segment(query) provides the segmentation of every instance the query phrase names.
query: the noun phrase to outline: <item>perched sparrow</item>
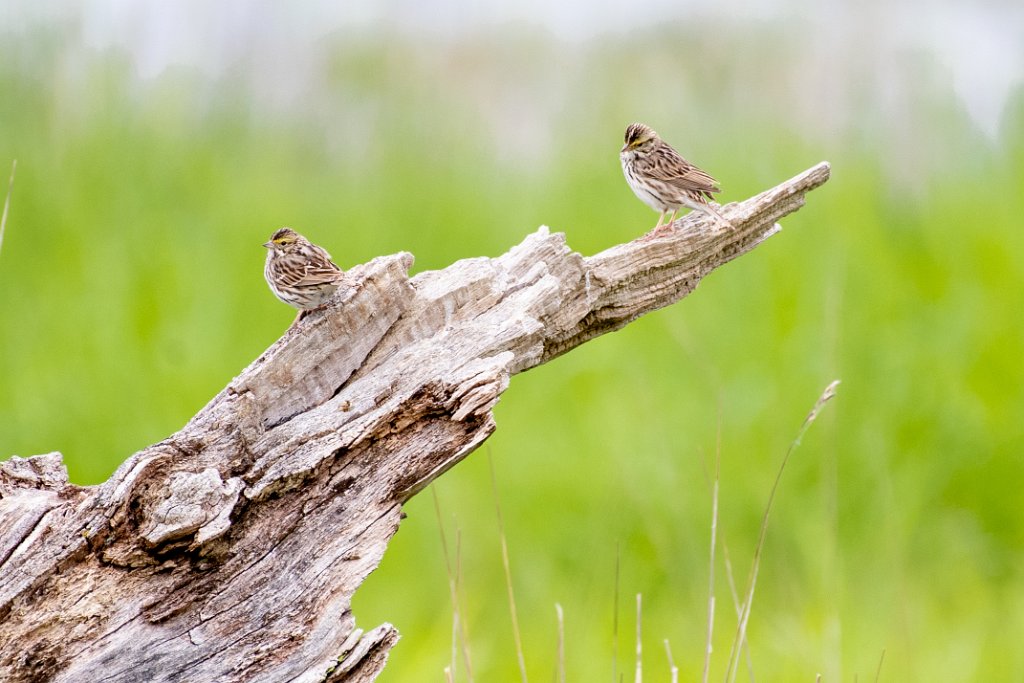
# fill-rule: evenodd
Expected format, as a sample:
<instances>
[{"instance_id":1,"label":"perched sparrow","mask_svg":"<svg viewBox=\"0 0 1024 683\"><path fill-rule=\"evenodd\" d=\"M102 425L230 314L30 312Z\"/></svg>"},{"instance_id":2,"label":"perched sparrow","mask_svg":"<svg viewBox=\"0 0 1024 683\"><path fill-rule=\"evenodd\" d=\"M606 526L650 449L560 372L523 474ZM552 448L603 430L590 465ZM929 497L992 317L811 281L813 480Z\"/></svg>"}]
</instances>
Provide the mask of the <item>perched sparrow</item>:
<instances>
[{"instance_id":1,"label":"perched sparrow","mask_svg":"<svg viewBox=\"0 0 1024 683\"><path fill-rule=\"evenodd\" d=\"M720 191L714 178L686 160L672 147L660 138L654 130L641 123L633 123L625 131L625 143L620 152L620 157L625 178L637 197L660 214L655 230L659 227L667 214L671 213L667 224L674 220L676 212L682 207L698 210L713 216L726 226L733 227L719 212L708 203L713 194Z\"/></svg>"},{"instance_id":2,"label":"perched sparrow","mask_svg":"<svg viewBox=\"0 0 1024 683\"><path fill-rule=\"evenodd\" d=\"M316 309L325 303L338 288L345 276L344 272L333 262L327 251L313 244L304 237L289 228L278 229L263 246L269 250L265 264L264 275L271 290L279 300L303 311Z\"/></svg>"}]
</instances>

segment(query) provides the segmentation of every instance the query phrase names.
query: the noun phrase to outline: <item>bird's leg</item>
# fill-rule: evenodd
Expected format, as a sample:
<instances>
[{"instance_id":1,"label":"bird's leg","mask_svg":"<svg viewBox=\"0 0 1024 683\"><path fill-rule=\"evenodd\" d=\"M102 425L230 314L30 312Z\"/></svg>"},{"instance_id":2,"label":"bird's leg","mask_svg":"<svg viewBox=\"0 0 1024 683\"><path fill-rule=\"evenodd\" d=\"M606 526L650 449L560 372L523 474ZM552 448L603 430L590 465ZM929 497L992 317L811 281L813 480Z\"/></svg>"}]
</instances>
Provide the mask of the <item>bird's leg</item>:
<instances>
[{"instance_id":1,"label":"bird's leg","mask_svg":"<svg viewBox=\"0 0 1024 683\"><path fill-rule=\"evenodd\" d=\"M313 308L307 309L300 309L299 312L293 322L293 325L303 319L308 315L316 311L324 310L328 305L329 302L325 302Z\"/></svg>"},{"instance_id":2,"label":"bird's leg","mask_svg":"<svg viewBox=\"0 0 1024 683\"><path fill-rule=\"evenodd\" d=\"M652 231L656 231L662 224L662 222L668 210L660 212L658 220Z\"/></svg>"}]
</instances>

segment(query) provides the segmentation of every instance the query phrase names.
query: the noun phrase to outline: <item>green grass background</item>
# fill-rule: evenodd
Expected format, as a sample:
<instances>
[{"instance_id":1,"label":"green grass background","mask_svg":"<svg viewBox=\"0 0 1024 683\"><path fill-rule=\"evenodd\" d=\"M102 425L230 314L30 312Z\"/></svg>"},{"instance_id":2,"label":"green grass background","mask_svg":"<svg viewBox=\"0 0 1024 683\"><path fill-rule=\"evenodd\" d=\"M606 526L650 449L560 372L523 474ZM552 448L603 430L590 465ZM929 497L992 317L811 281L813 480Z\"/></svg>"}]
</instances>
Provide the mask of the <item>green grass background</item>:
<instances>
[{"instance_id":1,"label":"green grass background","mask_svg":"<svg viewBox=\"0 0 1024 683\"><path fill-rule=\"evenodd\" d=\"M565 42L524 27L456 38L327 36L319 47L328 67L310 98L281 107L252 97L242 66L214 78L185 65L140 78L128 53L111 48L70 51L75 25L5 28L0 43L0 171L16 157L18 168L0 260L0 457L61 450L75 483L102 482L127 456L173 432L284 330L295 313L272 298L262 279L263 242L274 228L289 224L328 248L344 268L399 249L415 253L417 273L466 257L501 254L542 223L566 233L571 246L587 255L646 232L656 217L626 189L616 159L624 126L645 120L722 181L725 201L743 199L827 158L834 176L768 243L709 276L688 299L515 379L496 410L499 432L435 485L450 546L460 539L462 586L476 680L518 679L487 459L496 469L529 672L534 680L549 680L555 667L555 602L564 606L569 680L611 680L616 556L620 564L618 670L632 676L633 595L644 594L645 680L669 680L661 640L670 639L683 681L700 677L705 624L710 498L706 474L718 447L721 454L721 528L739 583L744 584L768 492L784 452L825 384L840 377L839 392L789 464L773 511L748 637L758 681L871 680L884 650L881 680L1024 680L1024 352L1024 93L1013 92L994 138L971 121L945 70L920 53L888 66L902 96L896 103L873 94L871 67L850 56L815 66L800 57L814 37L805 26L748 23L705 33L699 23ZM451 611L434 503L428 491L415 499L381 566L355 598L355 614L364 629L389 619L404 633L380 681L440 681L450 655ZM736 621L720 563L713 679L723 675ZM820 69L830 70L831 93L808 91Z\"/></svg>"}]
</instances>

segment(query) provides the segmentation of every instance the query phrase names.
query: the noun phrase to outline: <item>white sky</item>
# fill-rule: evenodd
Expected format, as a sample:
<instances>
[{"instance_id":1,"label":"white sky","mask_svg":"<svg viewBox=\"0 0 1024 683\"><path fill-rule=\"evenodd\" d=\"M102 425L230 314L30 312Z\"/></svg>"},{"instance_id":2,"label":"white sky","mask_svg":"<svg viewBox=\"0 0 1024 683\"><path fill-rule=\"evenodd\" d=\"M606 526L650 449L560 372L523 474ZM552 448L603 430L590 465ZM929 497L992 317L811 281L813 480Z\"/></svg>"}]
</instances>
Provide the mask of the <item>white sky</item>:
<instances>
[{"instance_id":1,"label":"white sky","mask_svg":"<svg viewBox=\"0 0 1024 683\"><path fill-rule=\"evenodd\" d=\"M795 17L814 26L838 45L823 44L849 55L861 51L872 61L913 50L929 54L950 73L957 93L978 125L994 137L1010 93L1024 84L1024 2L1013 0L723 0L711 4L703 0L579 0L568 2L529 0L471 2L467 0L352 0L287 3L262 0L85 0L75 3L59 0L6 0L0 11L0 24L13 28L80 18L84 45L95 49L115 45L134 55L137 71L142 78L154 77L171 65L186 64L215 76L242 61L256 65L284 58L293 62L280 73L296 73L317 60L318 40L342 28L443 39L507 24L537 28L568 44L581 43L598 36L646 28L664 21L698 21L706 27L722 22L785 22Z\"/></svg>"}]
</instances>

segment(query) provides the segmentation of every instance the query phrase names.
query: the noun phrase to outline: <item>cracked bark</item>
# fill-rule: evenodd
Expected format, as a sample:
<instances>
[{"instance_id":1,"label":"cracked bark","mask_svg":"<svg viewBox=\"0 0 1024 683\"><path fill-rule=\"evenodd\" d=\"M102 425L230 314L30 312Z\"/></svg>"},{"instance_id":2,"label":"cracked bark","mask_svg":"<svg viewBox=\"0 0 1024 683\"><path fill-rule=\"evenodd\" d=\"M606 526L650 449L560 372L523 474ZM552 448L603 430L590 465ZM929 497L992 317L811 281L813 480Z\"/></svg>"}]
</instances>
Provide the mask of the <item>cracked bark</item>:
<instances>
[{"instance_id":1,"label":"cracked bark","mask_svg":"<svg viewBox=\"0 0 1024 683\"><path fill-rule=\"evenodd\" d=\"M59 452L0 464L0 679L10 682L47 681L371 681L378 675L399 635L389 623L364 632L356 628L350 605L354 591L378 564L399 523L402 504L478 447L496 429L491 410L513 375L546 362L591 339L683 298L712 270L751 249L778 230L777 220L803 206L804 194L828 180L829 165L824 162L766 192L721 210L734 226L726 231L701 214L680 218L671 230L584 257L566 247L564 236L541 228L501 257L469 259L410 278L411 254L384 256L349 271L350 279L327 308L303 318L238 376L175 435L131 456L104 484L85 488L69 484Z\"/></svg>"}]
</instances>

